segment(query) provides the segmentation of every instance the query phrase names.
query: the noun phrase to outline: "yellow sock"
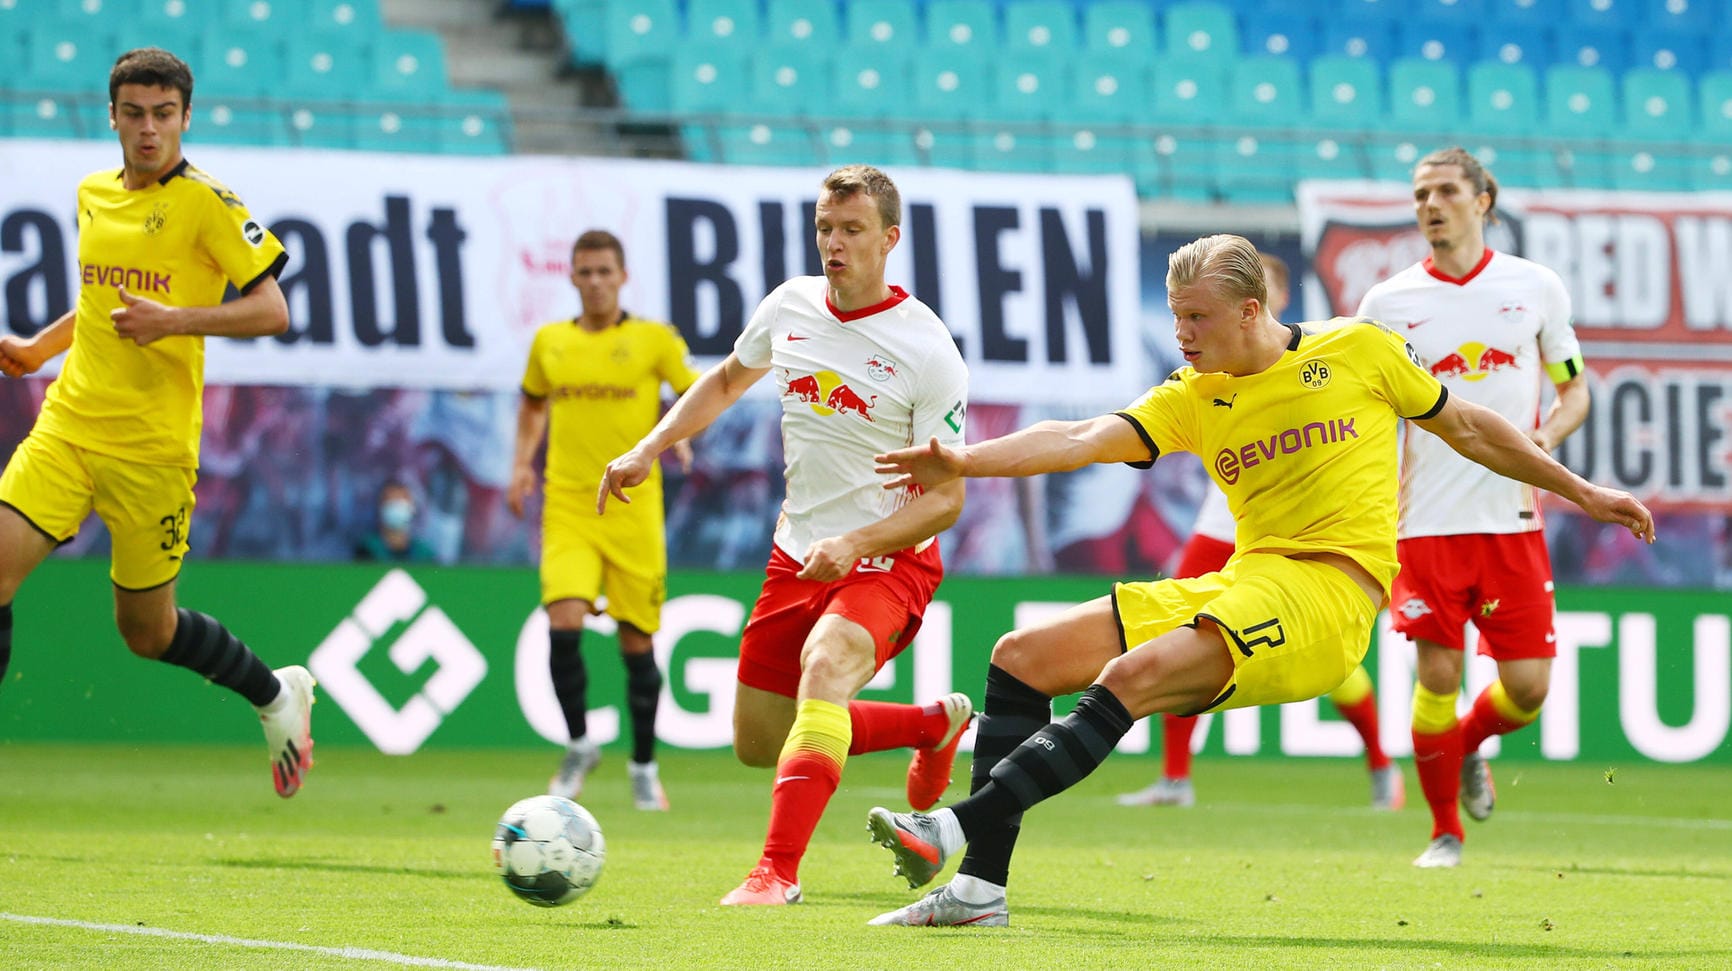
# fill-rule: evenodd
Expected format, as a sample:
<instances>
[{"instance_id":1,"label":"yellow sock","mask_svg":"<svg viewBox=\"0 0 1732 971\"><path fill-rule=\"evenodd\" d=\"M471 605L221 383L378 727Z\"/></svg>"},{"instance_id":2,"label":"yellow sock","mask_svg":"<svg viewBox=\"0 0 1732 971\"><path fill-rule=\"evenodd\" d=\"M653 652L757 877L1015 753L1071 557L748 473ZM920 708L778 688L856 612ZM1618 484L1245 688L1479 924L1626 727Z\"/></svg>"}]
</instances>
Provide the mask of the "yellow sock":
<instances>
[{"instance_id":1,"label":"yellow sock","mask_svg":"<svg viewBox=\"0 0 1732 971\"><path fill-rule=\"evenodd\" d=\"M1508 694L1500 679L1492 684L1488 690L1489 700L1499 715L1511 722L1526 724L1531 722L1539 715L1540 708L1529 711L1518 707Z\"/></svg>"},{"instance_id":2,"label":"yellow sock","mask_svg":"<svg viewBox=\"0 0 1732 971\"><path fill-rule=\"evenodd\" d=\"M1357 705L1373 692L1373 684L1371 678L1362 665L1355 668L1342 684L1329 694L1329 698L1336 706L1345 708Z\"/></svg>"},{"instance_id":3,"label":"yellow sock","mask_svg":"<svg viewBox=\"0 0 1732 971\"><path fill-rule=\"evenodd\" d=\"M850 717L846 707L818 699L808 699L799 703L795 719L778 760L786 760L798 754L817 754L835 763L838 774L846 760L851 741L852 730Z\"/></svg>"},{"instance_id":4,"label":"yellow sock","mask_svg":"<svg viewBox=\"0 0 1732 971\"><path fill-rule=\"evenodd\" d=\"M1412 705L1412 727L1415 732L1426 734L1442 734L1457 724L1456 705L1459 689L1446 694L1435 694L1416 681Z\"/></svg>"}]
</instances>

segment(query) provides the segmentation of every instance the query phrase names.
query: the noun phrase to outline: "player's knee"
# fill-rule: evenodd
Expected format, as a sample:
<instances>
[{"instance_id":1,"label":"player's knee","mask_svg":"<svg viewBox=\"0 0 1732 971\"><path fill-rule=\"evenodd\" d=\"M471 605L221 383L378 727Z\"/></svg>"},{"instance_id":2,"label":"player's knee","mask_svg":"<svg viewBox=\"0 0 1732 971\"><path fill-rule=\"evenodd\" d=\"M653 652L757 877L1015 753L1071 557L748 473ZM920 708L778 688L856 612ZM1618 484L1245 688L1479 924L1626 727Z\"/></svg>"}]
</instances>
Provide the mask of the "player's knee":
<instances>
[{"instance_id":1,"label":"player's knee","mask_svg":"<svg viewBox=\"0 0 1732 971\"><path fill-rule=\"evenodd\" d=\"M1000 637L993 647L991 658L992 664L1024 682L1030 682L1030 676L1039 669L1039 651L1034 639L1020 631L1013 630Z\"/></svg>"},{"instance_id":2,"label":"player's knee","mask_svg":"<svg viewBox=\"0 0 1732 971\"><path fill-rule=\"evenodd\" d=\"M173 638L174 629L172 625L165 626L158 618L144 618L116 613L117 628L128 649L137 656L148 659L159 659L167 650Z\"/></svg>"},{"instance_id":3,"label":"player's knee","mask_svg":"<svg viewBox=\"0 0 1732 971\"><path fill-rule=\"evenodd\" d=\"M748 736L736 727L733 749L737 760L746 766L760 768L773 768L778 762L781 746L780 740L771 745L771 740L761 737Z\"/></svg>"},{"instance_id":4,"label":"player's knee","mask_svg":"<svg viewBox=\"0 0 1732 971\"><path fill-rule=\"evenodd\" d=\"M1511 702L1523 711L1534 712L1542 707L1547 697L1549 689L1549 679L1515 679L1504 681L1504 689Z\"/></svg>"}]
</instances>

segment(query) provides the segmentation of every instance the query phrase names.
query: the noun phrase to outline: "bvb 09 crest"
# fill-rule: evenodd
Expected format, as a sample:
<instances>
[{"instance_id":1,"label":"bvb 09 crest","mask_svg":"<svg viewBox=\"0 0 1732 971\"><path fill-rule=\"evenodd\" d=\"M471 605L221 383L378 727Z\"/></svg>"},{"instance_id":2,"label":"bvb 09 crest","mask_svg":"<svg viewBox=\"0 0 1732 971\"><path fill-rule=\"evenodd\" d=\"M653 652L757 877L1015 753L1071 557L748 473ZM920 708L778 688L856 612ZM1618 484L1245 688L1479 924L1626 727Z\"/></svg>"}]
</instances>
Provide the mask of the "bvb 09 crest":
<instances>
[{"instance_id":1,"label":"bvb 09 crest","mask_svg":"<svg viewBox=\"0 0 1732 971\"><path fill-rule=\"evenodd\" d=\"M147 236L155 236L163 229L166 223L166 206L159 202L150 211L145 218L143 224L143 230Z\"/></svg>"},{"instance_id":2,"label":"bvb 09 crest","mask_svg":"<svg viewBox=\"0 0 1732 971\"><path fill-rule=\"evenodd\" d=\"M1320 360L1312 360L1304 363L1299 372L1299 379L1304 386L1313 390L1321 389L1331 381L1331 370L1327 364Z\"/></svg>"}]
</instances>

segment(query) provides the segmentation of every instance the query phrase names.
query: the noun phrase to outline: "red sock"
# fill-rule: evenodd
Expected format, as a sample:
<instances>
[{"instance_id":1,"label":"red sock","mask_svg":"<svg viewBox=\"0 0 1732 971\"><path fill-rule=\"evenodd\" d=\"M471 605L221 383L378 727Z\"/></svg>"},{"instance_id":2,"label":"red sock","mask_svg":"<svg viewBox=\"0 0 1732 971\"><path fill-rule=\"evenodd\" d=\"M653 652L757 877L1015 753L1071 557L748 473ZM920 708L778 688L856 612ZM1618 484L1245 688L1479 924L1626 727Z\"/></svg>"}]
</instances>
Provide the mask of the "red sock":
<instances>
[{"instance_id":1,"label":"red sock","mask_svg":"<svg viewBox=\"0 0 1732 971\"><path fill-rule=\"evenodd\" d=\"M1510 733L1532 723L1532 719L1518 721L1510 718L1498 709L1492 698L1492 690L1489 686L1477 696L1470 712L1461 723L1463 752L1477 751L1481 743L1488 737Z\"/></svg>"},{"instance_id":2,"label":"red sock","mask_svg":"<svg viewBox=\"0 0 1732 971\"><path fill-rule=\"evenodd\" d=\"M1457 804L1463 755L1460 727L1458 723L1442 733L1430 734L1413 731L1414 762L1424 794L1434 819L1433 839L1446 833L1462 839L1464 835Z\"/></svg>"},{"instance_id":3,"label":"red sock","mask_svg":"<svg viewBox=\"0 0 1732 971\"><path fill-rule=\"evenodd\" d=\"M1336 704L1337 711L1357 730L1365 746L1368 769L1375 771L1387 767L1391 760L1381 747L1379 735L1379 722L1375 694L1369 694L1353 705Z\"/></svg>"},{"instance_id":4,"label":"red sock","mask_svg":"<svg viewBox=\"0 0 1732 971\"><path fill-rule=\"evenodd\" d=\"M1192 763L1191 741L1197 720L1196 716L1179 716L1163 713L1162 720L1163 734L1164 778L1179 780L1188 779Z\"/></svg>"},{"instance_id":5,"label":"red sock","mask_svg":"<svg viewBox=\"0 0 1732 971\"><path fill-rule=\"evenodd\" d=\"M833 759L819 752L802 751L781 759L777 766L768 831L762 861L770 864L778 876L790 882L798 882L798 867L818 822L839 784L841 766Z\"/></svg>"},{"instance_id":6,"label":"red sock","mask_svg":"<svg viewBox=\"0 0 1732 971\"><path fill-rule=\"evenodd\" d=\"M852 735L849 756L900 748L928 748L935 744L949 726L949 719L941 705L935 702L924 706L905 704L854 700L848 706Z\"/></svg>"}]
</instances>

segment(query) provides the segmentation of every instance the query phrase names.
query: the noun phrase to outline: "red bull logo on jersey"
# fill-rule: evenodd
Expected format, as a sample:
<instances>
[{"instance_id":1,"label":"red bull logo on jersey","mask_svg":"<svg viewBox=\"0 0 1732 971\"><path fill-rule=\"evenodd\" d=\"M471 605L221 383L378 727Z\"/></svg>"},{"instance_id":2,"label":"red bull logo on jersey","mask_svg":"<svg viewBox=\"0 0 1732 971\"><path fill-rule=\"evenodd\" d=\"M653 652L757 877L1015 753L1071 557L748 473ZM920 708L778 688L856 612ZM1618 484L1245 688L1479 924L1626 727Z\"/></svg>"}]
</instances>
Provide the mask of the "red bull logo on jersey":
<instances>
[{"instance_id":1,"label":"red bull logo on jersey","mask_svg":"<svg viewBox=\"0 0 1732 971\"><path fill-rule=\"evenodd\" d=\"M118 288L124 287L132 292L155 292L170 296L172 277L167 273L115 265L109 266L80 264L82 283L90 285Z\"/></svg>"},{"instance_id":2,"label":"red bull logo on jersey","mask_svg":"<svg viewBox=\"0 0 1732 971\"><path fill-rule=\"evenodd\" d=\"M1268 463L1312 447L1336 443L1357 438L1353 418L1337 418L1326 421L1308 423L1298 428L1290 428L1233 448L1223 448L1218 452L1213 464L1215 472L1221 481L1229 485L1236 483L1244 470Z\"/></svg>"},{"instance_id":3,"label":"red bull logo on jersey","mask_svg":"<svg viewBox=\"0 0 1732 971\"><path fill-rule=\"evenodd\" d=\"M1479 381L1494 372L1519 366L1517 356L1509 351L1475 342L1469 342L1462 345L1453 352L1430 364L1428 370L1438 378L1457 377L1467 381Z\"/></svg>"},{"instance_id":4,"label":"red bull logo on jersey","mask_svg":"<svg viewBox=\"0 0 1732 971\"><path fill-rule=\"evenodd\" d=\"M814 374L788 377L783 393L784 398L791 397L810 406L815 413L822 415L849 414L869 422L874 421L871 412L879 395L873 394L863 395L848 384L838 375L830 371L821 371Z\"/></svg>"}]
</instances>

